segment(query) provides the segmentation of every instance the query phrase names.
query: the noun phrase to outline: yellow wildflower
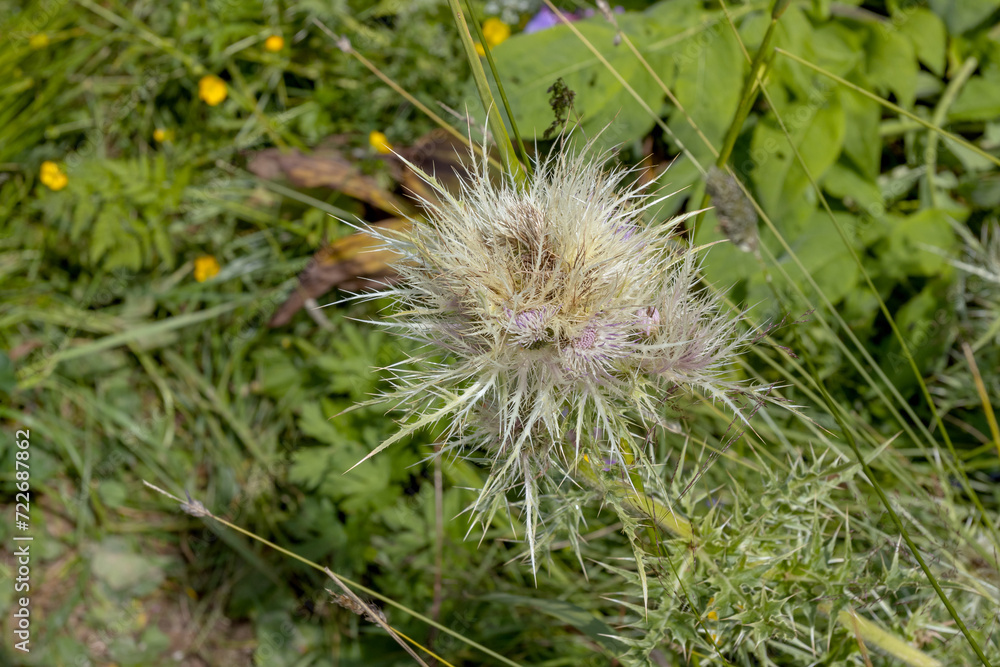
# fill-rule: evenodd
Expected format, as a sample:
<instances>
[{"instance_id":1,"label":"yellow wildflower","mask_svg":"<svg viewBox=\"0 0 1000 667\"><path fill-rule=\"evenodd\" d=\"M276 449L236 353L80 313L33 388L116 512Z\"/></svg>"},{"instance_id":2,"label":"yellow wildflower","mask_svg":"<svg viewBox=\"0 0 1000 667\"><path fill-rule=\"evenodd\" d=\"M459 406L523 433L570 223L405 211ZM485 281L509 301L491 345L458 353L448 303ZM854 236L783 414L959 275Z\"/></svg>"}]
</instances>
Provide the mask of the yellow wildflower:
<instances>
[{"instance_id":1,"label":"yellow wildflower","mask_svg":"<svg viewBox=\"0 0 1000 667\"><path fill-rule=\"evenodd\" d=\"M372 131L369 135L369 143L378 153L387 154L392 152L391 144L389 143L385 134L378 131Z\"/></svg>"},{"instance_id":2,"label":"yellow wildflower","mask_svg":"<svg viewBox=\"0 0 1000 667\"><path fill-rule=\"evenodd\" d=\"M194 262L194 277L197 282L204 282L218 275L221 267L215 257L210 255L196 258Z\"/></svg>"},{"instance_id":3,"label":"yellow wildflower","mask_svg":"<svg viewBox=\"0 0 1000 667\"><path fill-rule=\"evenodd\" d=\"M68 183L68 178L57 163L50 161L44 161L40 168L40 177L41 182L53 191L58 191L64 188Z\"/></svg>"},{"instance_id":4,"label":"yellow wildflower","mask_svg":"<svg viewBox=\"0 0 1000 667\"><path fill-rule=\"evenodd\" d=\"M29 47L36 50L44 48L49 45L49 36L45 33L38 33L31 36L29 40Z\"/></svg>"},{"instance_id":5,"label":"yellow wildflower","mask_svg":"<svg viewBox=\"0 0 1000 667\"><path fill-rule=\"evenodd\" d=\"M153 133L153 137L156 142L161 143L168 141L172 141L174 138L174 131L161 128L156 128Z\"/></svg>"},{"instance_id":6,"label":"yellow wildflower","mask_svg":"<svg viewBox=\"0 0 1000 667\"><path fill-rule=\"evenodd\" d=\"M716 611L713 610L708 612L706 616L709 620L716 621L718 620L718 615Z\"/></svg>"},{"instance_id":7,"label":"yellow wildflower","mask_svg":"<svg viewBox=\"0 0 1000 667\"><path fill-rule=\"evenodd\" d=\"M474 45L477 53L480 57L485 57L485 50L482 44L483 43L481 43L477 41Z\"/></svg>"},{"instance_id":8,"label":"yellow wildflower","mask_svg":"<svg viewBox=\"0 0 1000 667\"><path fill-rule=\"evenodd\" d=\"M282 50L285 44L283 37L279 35L271 35L264 41L264 47L267 51L274 52L278 52Z\"/></svg>"},{"instance_id":9,"label":"yellow wildflower","mask_svg":"<svg viewBox=\"0 0 1000 667\"><path fill-rule=\"evenodd\" d=\"M201 78L199 82L199 96L204 102L210 106L216 106L226 99L227 95L227 85L222 79L215 75L208 75Z\"/></svg>"},{"instance_id":10,"label":"yellow wildflower","mask_svg":"<svg viewBox=\"0 0 1000 667\"><path fill-rule=\"evenodd\" d=\"M497 18L489 18L483 24L482 29L487 45L492 48L507 40L511 34L511 29L509 25Z\"/></svg>"}]
</instances>

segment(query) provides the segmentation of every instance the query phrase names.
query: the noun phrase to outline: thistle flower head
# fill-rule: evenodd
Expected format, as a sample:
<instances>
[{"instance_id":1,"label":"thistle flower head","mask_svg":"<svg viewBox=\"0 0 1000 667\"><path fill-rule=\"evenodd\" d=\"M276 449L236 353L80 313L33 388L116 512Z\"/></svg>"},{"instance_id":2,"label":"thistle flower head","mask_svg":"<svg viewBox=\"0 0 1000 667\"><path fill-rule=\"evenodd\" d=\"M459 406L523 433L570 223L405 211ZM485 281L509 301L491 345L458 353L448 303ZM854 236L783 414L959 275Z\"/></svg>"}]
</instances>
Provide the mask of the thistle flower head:
<instances>
[{"instance_id":1,"label":"thistle flower head","mask_svg":"<svg viewBox=\"0 0 1000 667\"><path fill-rule=\"evenodd\" d=\"M381 238L401 255L402 286L380 293L395 297L401 311L385 323L426 346L415 371L397 371L392 399L409 411L405 427L372 454L418 428L437 421L448 424L445 449L490 460L491 473L473 510L488 517L506 502L506 493L513 488L523 496L533 557L540 482L555 460L565 472L586 452L592 460L632 460L642 449L635 429L657 424L660 402L679 389L695 389L736 409L724 370L747 336L736 333L734 321L721 315L706 293L697 289L698 252L675 238L680 219L652 226L643 224L642 211L661 201L625 183L628 171L606 169L601 159L563 150L539 164L526 185L491 181L485 160L469 173L457 195L451 195L427 175L426 180L438 190L440 202L426 202L427 221L415 221L407 234Z\"/></svg>"}]
</instances>

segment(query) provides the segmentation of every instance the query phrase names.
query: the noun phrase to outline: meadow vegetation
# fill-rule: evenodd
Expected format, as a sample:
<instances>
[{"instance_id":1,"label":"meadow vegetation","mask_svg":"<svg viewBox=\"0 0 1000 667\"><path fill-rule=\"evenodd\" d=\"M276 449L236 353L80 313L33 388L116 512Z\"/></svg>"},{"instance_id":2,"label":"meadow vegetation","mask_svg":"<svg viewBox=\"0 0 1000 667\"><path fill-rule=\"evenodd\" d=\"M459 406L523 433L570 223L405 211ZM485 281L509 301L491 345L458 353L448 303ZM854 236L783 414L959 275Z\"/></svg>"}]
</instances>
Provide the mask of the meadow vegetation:
<instances>
[{"instance_id":1,"label":"meadow vegetation","mask_svg":"<svg viewBox=\"0 0 1000 667\"><path fill-rule=\"evenodd\" d=\"M1000 397L1000 0L620 0L621 8L530 0L451 1L0 0L0 506L0 612L4 619L0 663L21 665L463 665L1000 665L1000 431L994 411ZM393 298L344 299L369 278L392 278L384 254L359 252L356 225L375 224L389 237L429 218L415 195L444 200L457 190L451 167L470 153L461 140L489 146L492 164L517 175L518 135L530 160L584 145L627 170L622 187L645 187L656 202L635 222L698 254L701 272L690 280L745 346L725 360L724 381L760 390L768 399L735 403L699 384L678 382L649 400L648 427L615 435L616 455L580 468L563 458L494 493L478 522L468 511L491 476L490 455L445 444L456 423L407 417L370 398L397 389L401 374L449 361L390 331ZM31 430L32 653L13 648L15 431ZM475 383L473 379L422 387L443 400ZM406 161L439 178L437 190L415 178ZM531 513L523 490L542 479Z\"/></svg>"}]
</instances>

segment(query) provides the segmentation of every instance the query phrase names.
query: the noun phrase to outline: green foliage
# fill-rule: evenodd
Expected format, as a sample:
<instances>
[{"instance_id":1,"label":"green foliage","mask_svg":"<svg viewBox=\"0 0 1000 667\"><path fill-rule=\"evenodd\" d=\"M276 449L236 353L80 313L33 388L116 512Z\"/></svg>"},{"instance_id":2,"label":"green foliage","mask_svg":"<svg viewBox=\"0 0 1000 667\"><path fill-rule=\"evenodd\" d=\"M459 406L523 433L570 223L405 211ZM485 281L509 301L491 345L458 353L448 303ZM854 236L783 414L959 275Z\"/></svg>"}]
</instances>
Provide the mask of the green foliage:
<instances>
[{"instance_id":1,"label":"green foliage","mask_svg":"<svg viewBox=\"0 0 1000 667\"><path fill-rule=\"evenodd\" d=\"M436 494L432 428L343 473L397 430L385 405L344 412L388 385L386 369L412 350L362 321L379 316L384 303L327 307L328 329L301 314L284 330L264 326L321 240L351 233L318 207L366 214L365 204L315 188L298 199L273 193L246 170L252 151L267 146L307 149L334 135L370 170L379 168L366 141L372 129L405 146L433 127L314 24L321 21L423 102L463 110L468 74L445 2L54 2L0 2L0 414L8 443L17 429L30 429L37 651L31 664L160 664L178 651L211 664L400 665L413 663L382 631L329 601L326 578L240 534L182 513L142 486L144 479L184 498L185 491L225 518L421 613L519 664L736 664L740 665L897 664L888 650L839 619L848 608L947 666L977 663L836 434L838 428L814 396L817 380L846 408L864 453L935 573L990 659L998 661L995 540L958 481L966 472L990 515L996 513L997 446L962 343L968 343L993 409L1000 405L1000 312L996 221L1000 183L995 163L945 138L930 159L928 129L778 53L765 64L764 90L739 133L729 164L772 224L760 224L760 257L719 243L705 255L706 282L747 306L769 336L737 372L771 383L806 415L762 408L743 437L712 404L670 397L666 429L647 441L652 472L621 466L693 525L694 540L673 538L625 503L618 467L600 473L620 491L602 497L566 472L540 527L548 552L534 582L525 563L519 498L469 536L465 511L485 478L477 462L445 460ZM791 2L772 43L958 134L995 156L1000 142L1000 65L995 0L908 2ZM597 57L565 25L524 35L516 33L493 51L520 128L529 138L553 124L548 89L560 76L576 95L569 123L627 152L650 136L655 162L674 161L662 181L679 190L651 219L700 205L703 173L715 158L682 113L599 15L574 24L670 130L665 133ZM718 2L671 0L630 7L616 21L716 150L733 120L750 66ZM460 666L500 663L386 604L390 624ZM955 465L943 447L906 356L865 283L866 272L888 305L962 457ZM771 20L768 2L726 5L745 48L752 58ZM229 95L216 107L199 100L198 81L206 73L223 77ZM13 447L0 448L0 491L12 499ZM203 283L194 279L193 261L204 254L217 258L222 272ZM56 191L39 180L43 161L58 163L68 182ZM710 212L698 231L698 244L723 239ZM9 614L14 593L2 585L0 613ZM833 221L843 229L865 272L855 264ZM9 546L15 528L0 521L0 542ZM285 38L282 51L263 48L270 34ZM832 208L832 221L810 182L811 175ZM798 372L804 358L817 367L816 377ZM871 362L848 339L856 334Z\"/></svg>"}]
</instances>

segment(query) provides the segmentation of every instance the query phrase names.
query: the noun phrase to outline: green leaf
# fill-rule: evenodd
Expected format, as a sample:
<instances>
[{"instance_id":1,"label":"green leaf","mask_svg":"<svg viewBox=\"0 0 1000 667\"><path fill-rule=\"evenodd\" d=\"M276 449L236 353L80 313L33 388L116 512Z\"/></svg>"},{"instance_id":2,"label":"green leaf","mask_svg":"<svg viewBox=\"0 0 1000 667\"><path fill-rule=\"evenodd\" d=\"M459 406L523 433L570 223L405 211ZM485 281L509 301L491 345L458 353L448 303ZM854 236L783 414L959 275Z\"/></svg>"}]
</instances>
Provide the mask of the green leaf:
<instances>
[{"instance_id":1,"label":"green leaf","mask_svg":"<svg viewBox=\"0 0 1000 667\"><path fill-rule=\"evenodd\" d=\"M386 507L395 502L401 492L400 486L392 483L395 479L408 477L409 473L406 468L413 462L397 455L395 450L383 452L351 470L378 442L378 433L369 433L371 442L364 445L351 439L326 417L320 404L308 403L303 408L299 426L302 432L331 446L327 447L306 447L295 452L289 474L289 481L338 501L345 512L371 511Z\"/></svg>"},{"instance_id":2,"label":"green leaf","mask_svg":"<svg viewBox=\"0 0 1000 667\"><path fill-rule=\"evenodd\" d=\"M932 10L946 22L950 34L957 35L966 32L976 27L987 19L994 12L1000 9L1000 0L929 0L929 4Z\"/></svg>"},{"instance_id":3,"label":"green leaf","mask_svg":"<svg viewBox=\"0 0 1000 667\"><path fill-rule=\"evenodd\" d=\"M108 206L102 208L96 219L91 232L91 239L89 251L91 262L98 263L104 256L116 243L117 236L120 232L120 217L112 207Z\"/></svg>"},{"instance_id":4,"label":"green leaf","mask_svg":"<svg viewBox=\"0 0 1000 667\"><path fill-rule=\"evenodd\" d=\"M582 118L581 128L586 136L593 136L612 123L600 142L605 145L623 143L642 136L652 127L654 120L567 25L559 25L540 32L516 35L497 47L493 52L514 114L525 138L541 137L554 120L547 90L560 76L575 93L574 112ZM616 30L604 20L575 22L574 27L599 51L655 113L659 112L665 94L641 64L624 45L615 45ZM671 68L661 67L663 53L683 45L685 41L669 38L681 30L682 26L672 25L666 27L636 12L618 17L618 24L630 37L640 51L655 62L654 66L668 86L672 84Z\"/></svg>"},{"instance_id":5,"label":"green leaf","mask_svg":"<svg viewBox=\"0 0 1000 667\"><path fill-rule=\"evenodd\" d=\"M304 381L303 374L295 365L290 356L275 348L264 348L253 353L253 359L258 371L258 391L271 396L280 397L285 395Z\"/></svg>"},{"instance_id":6,"label":"green leaf","mask_svg":"<svg viewBox=\"0 0 1000 667\"><path fill-rule=\"evenodd\" d=\"M948 117L949 121L990 121L1000 117L1000 68L995 67L986 71L983 75L970 78L963 87L955 101L949 110Z\"/></svg>"},{"instance_id":7,"label":"green leaf","mask_svg":"<svg viewBox=\"0 0 1000 667\"><path fill-rule=\"evenodd\" d=\"M952 271L951 267L947 260L947 252L957 246L957 240L953 232L946 213L937 209L928 209L904 218L891 216L893 222L888 242L888 248L882 259L887 272L897 277L918 275L933 276ZM940 249L941 254L927 250L924 246L932 246Z\"/></svg>"},{"instance_id":8,"label":"green leaf","mask_svg":"<svg viewBox=\"0 0 1000 667\"><path fill-rule=\"evenodd\" d=\"M780 126L770 117L766 117L756 126L751 142L751 156L756 165L752 173L752 178L763 207L778 225L791 232L816 204L807 198L807 191L811 187ZM814 179L821 179L826 170L834 163L842 148L845 135L845 115L838 96L820 97L816 99L807 99L778 110L784 120L792 139Z\"/></svg>"},{"instance_id":9,"label":"green leaf","mask_svg":"<svg viewBox=\"0 0 1000 667\"><path fill-rule=\"evenodd\" d=\"M677 99L712 144L719 147L736 112L739 102L744 72L748 67L734 35L723 26L715 25L712 30L706 31L704 43L696 42L675 52L672 58L677 67L677 78L673 91ZM711 151L697 135L686 118L678 109L671 114L669 126L685 146L704 164L712 161Z\"/></svg>"},{"instance_id":10,"label":"green leaf","mask_svg":"<svg viewBox=\"0 0 1000 667\"><path fill-rule=\"evenodd\" d=\"M808 218L804 231L791 242L792 247L803 266L813 278L820 289L832 303L837 304L856 288L860 278L860 274L856 264L845 247L836 228L825 212L817 210ZM837 213L837 220L849 235L857 219L847 214ZM791 265L790 258L784 257L780 259L787 265ZM797 271L793 268L791 272L793 279ZM778 283L783 281L779 278L775 278Z\"/></svg>"},{"instance_id":11,"label":"green leaf","mask_svg":"<svg viewBox=\"0 0 1000 667\"><path fill-rule=\"evenodd\" d=\"M882 142L879 133L879 125L881 118L880 106L872 100L842 86L838 92L845 115L845 133L843 150L864 176L874 180L879 174Z\"/></svg>"},{"instance_id":12,"label":"green leaf","mask_svg":"<svg viewBox=\"0 0 1000 667\"><path fill-rule=\"evenodd\" d=\"M905 108L912 107L915 98L918 67L914 48L908 39L897 32L886 31L876 29L872 32L869 42L867 73L872 83L881 91L891 91L895 96L899 105Z\"/></svg>"},{"instance_id":13,"label":"green leaf","mask_svg":"<svg viewBox=\"0 0 1000 667\"><path fill-rule=\"evenodd\" d=\"M299 428L305 434L325 444L333 446L341 446L347 444L351 441L344 437L340 432L325 415L319 403L312 402L304 405L302 409L302 414L299 420Z\"/></svg>"},{"instance_id":14,"label":"green leaf","mask_svg":"<svg viewBox=\"0 0 1000 667\"><path fill-rule=\"evenodd\" d=\"M854 170L839 162L830 168L824 177L822 183L823 189L831 195L842 200L850 210L860 210L861 214L881 219L884 215L884 200L880 190L873 180L866 179Z\"/></svg>"},{"instance_id":15,"label":"green leaf","mask_svg":"<svg viewBox=\"0 0 1000 667\"><path fill-rule=\"evenodd\" d=\"M909 9L894 16L893 21L901 21L900 33L909 39L919 60L938 76L943 76L946 63L946 43L947 37L945 25L937 15L921 6Z\"/></svg>"}]
</instances>

